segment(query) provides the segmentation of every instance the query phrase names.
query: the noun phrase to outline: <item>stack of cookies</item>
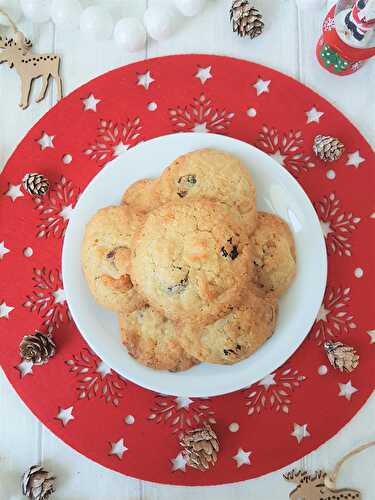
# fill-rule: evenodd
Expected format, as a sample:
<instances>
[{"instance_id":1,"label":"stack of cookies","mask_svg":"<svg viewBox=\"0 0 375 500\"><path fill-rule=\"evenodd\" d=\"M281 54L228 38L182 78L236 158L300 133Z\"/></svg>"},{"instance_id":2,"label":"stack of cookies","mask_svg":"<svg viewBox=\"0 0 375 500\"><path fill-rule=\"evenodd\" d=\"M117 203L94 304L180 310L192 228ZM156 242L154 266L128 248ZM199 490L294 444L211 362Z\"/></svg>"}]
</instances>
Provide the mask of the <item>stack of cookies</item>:
<instances>
[{"instance_id":1,"label":"stack of cookies","mask_svg":"<svg viewBox=\"0 0 375 500\"><path fill-rule=\"evenodd\" d=\"M82 247L82 265L89 288L98 303L118 314L122 340L130 355L145 365L155 369L175 371L185 370L200 362L219 364L234 364L250 356L273 334L277 318L278 298L289 288L296 271L296 258L293 238L287 224L277 216L256 211L256 190L249 171L238 158L225 152L211 149L202 149L178 157L156 180L143 179L130 186L124 194L121 206L108 207L98 211L87 225Z\"/></svg>"}]
</instances>

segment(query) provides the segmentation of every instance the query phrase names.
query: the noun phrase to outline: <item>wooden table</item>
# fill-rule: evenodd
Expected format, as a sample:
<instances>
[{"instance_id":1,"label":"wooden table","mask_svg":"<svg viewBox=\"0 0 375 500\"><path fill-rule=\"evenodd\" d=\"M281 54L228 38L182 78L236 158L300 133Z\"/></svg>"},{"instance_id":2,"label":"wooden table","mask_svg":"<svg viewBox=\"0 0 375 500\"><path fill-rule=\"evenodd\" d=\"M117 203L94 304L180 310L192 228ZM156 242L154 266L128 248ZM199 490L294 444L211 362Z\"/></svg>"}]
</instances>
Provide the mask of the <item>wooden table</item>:
<instances>
[{"instance_id":1,"label":"wooden table","mask_svg":"<svg viewBox=\"0 0 375 500\"><path fill-rule=\"evenodd\" d=\"M317 91L340 109L356 125L371 144L375 146L375 61L370 62L356 74L342 78L333 76L319 67L314 54L322 20L327 7L326 2L317 0L259 0L255 3L265 14L266 30L262 36L252 41L240 39L232 33L228 20L229 0L209 0L206 9L196 18L180 18L180 26L174 37L159 43L149 40L145 50L135 54L127 54L113 41L98 42L85 40L78 31L69 33L58 30L52 23L33 25L23 20L19 27L34 41L35 51L59 53L63 59L62 69L65 94L94 77L114 68L142 59L169 54L198 52L228 55L259 62L293 76ZM163 486L127 478L93 463L70 448L43 427L23 404L0 371L0 500L20 499L19 477L29 465L41 462L58 476L56 500L122 500L207 499L286 500L292 487L282 479L282 470L255 480L220 487L184 488ZM0 172L11 153L27 131L55 103L55 90L49 92L45 101L24 111L18 109L19 92L17 75L3 64L0 69ZM375 399L374 394L356 417L330 441L294 465L311 469L332 467L341 456L358 445L375 437ZM370 449L344 466L338 485L356 487L362 491L364 500L375 500L374 451ZM125 16L142 17L147 5L155 4L157 0L102 0L94 2L104 4L112 13L115 19ZM39 91L36 84L32 97ZM85 6L93 2L81 0ZM170 0L158 0L162 4Z\"/></svg>"}]
</instances>

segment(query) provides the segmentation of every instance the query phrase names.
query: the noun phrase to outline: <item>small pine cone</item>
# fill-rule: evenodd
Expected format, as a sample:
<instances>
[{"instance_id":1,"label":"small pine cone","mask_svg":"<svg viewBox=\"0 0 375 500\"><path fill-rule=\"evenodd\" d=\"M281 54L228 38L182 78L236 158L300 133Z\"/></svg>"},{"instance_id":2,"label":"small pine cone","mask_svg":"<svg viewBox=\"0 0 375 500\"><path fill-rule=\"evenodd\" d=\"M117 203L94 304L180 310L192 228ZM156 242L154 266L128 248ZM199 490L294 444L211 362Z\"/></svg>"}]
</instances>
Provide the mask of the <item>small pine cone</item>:
<instances>
[{"instance_id":1,"label":"small pine cone","mask_svg":"<svg viewBox=\"0 0 375 500\"><path fill-rule=\"evenodd\" d=\"M36 365L41 365L48 362L50 357L54 356L56 350L56 346L53 340L51 335L45 335L39 332L34 333L36 334L24 336L19 348L21 357L25 360L33 362Z\"/></svg>"},{"instance_id":2,"label":"small pine cone","mask_svg":"<svg viewBox=\"0 0 375 500\"><path fill-rule=\"evenodd\" d=\"M250 5L249 0L234 0L230 12L230 19L232 22L232 26L233 32L237 32L240 37L248 36L252 39L258 36L263 32L264 24L262 20L262 16L258 10Z\"/></svg>"},{"instance_id":3,"label":"small pine cone","mask_svg":"<svg viewBox=\"0 0 375 500\"><path fill-rule=\"evenodd\" d=\"M189 431L183 436L180 443L183 448L182 454L188 465L202 471L209 469L210 465L214 466L217 460L217 455L219 451L219 444L217 436L210 426L207 423L204 428L200 428Z\"/></svg>"},{"instance_id":4,"label":"small pine cone","mask_svg":"<svg viewBox=\"0 0 375 500\"><path fill-rule=\"evenodd\" d=\"M354 348L347 346L340 342L336 342L326 341L324 344L324 348L328 358L331 364L334 368L338 368L341 372L345 371L350 372L354 370L359 364L359 356L356 352Z\"/></svg>"},{"instance_id":5,"label":"small pine cone","mask_svg":"<svg viewBox=\"0 0 375 500\"><path fill-rule=\"evenodd\" d=\"M35 173L26 174L23 180L23 184L26 191L30 194L34 196L41 196L47 193L49 189L49 182L47 178L41 174Z\"/></svg>"},{"instance_id":6,"label":"small pine cone","mask_svg":"<svg viewBox=\"0 0 375 500\"><path fill-rule=\"evenodd\" d=\"M313 150L316 156L318 156L322 161L327 162L331 162L335 161L339 159L343 153L345 148L343 143L338 139L334 137L318 135L314 138Z\"/></svg>"},{"instance_id":7,"label":"small pine cone","mask_svg":"<svg viewBox=\"0 0 375 500\"><path fill-rule=\"evenodd\" d=\"M34 500L47 500L51 494L55 491L54 486L54 482L56 478L50 475L50 473L44 470L43 467L34 465L29 468L24 474L22 478L22 494Z\"/></svg>"}]
</instances>

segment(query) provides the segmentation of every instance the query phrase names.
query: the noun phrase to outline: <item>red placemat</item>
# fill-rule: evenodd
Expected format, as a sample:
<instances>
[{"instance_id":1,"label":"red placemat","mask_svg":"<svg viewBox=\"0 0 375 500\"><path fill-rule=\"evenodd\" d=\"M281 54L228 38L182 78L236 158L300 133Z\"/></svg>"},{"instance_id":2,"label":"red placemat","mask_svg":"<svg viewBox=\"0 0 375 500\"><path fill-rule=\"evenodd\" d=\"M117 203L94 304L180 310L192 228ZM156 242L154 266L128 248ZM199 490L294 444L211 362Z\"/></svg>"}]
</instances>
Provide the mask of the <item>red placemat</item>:
<instances>
[{"instance_id":1,"label":"red placemat","mask_svg":"<svg viewBox=\"0 0 375 500\"><path fill-rule=\"evenodd\" d=\"M186 55L147 60L112 71L86 84L61 101L34 126L13 154L0 178L1 229L0 234L0 330L1 340L0 361L10 381L26 404L44 424L65 442L96 462L125 474L150 481L187 485L206 485L240 481L262 475L292 462L315 449L340 430L364 404L374 388L373 360L375 337L373 313L374 255L374 154L369 145L349 121L325 100L293 79L266 67L231 58L207 55ZM228 395L206 399L179 398L156 394L122 379L91 352L71 320L65 299L60 271L63 236L72 209L85 186L107 162L141 141L172 132L193 131L227 134L256 145L274 157L297 178L316 207L326 239L329 258L328 288L316 322L308 338L286 364L251 387ZM217 467L204 473L188 468L179 453L178 433L205 421L215 424L222 448ZM41 327L53 332L58 348L58 354L46 366L34 367L20 361L18 347L21 337ZM360 366L351 374L343 374L330 368L320 345L324 339L333 337L355 346L361 355ZM324 164L312 155L313 138L318 134L339 136L347 149L338 163ZM33 198L24 192L21 183L26 172L41 172L51 180L52 188L44 198Z\"/></svg>"}]
</instances>

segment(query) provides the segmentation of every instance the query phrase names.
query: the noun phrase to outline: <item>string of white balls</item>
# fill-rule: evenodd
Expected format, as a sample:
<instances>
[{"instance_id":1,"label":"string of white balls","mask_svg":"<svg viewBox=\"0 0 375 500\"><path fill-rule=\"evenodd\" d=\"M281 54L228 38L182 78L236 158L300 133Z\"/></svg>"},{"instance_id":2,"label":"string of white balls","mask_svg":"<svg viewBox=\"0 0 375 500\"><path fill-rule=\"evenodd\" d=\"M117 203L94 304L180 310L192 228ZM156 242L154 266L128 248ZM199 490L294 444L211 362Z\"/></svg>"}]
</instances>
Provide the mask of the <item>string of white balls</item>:
<instances>
[{"instance_id":1,"label":"string of white balls","mask_svg":"<svg viewBox=\"0 0 375 500\"><path fill-rule=\"evenodd\" d=\"M0 7L6 11L16 24L22 16L35 23L43 23L52 20L58 28L69 30L79 29L86 36L98 40L104 40L112 38L128 52L135 52L143 49L146 43L147 35L156 40L164 40L171 36L175 29L176 13L173 8L162 4L151 6L144 12L143 23L136 17L123 17L115 23L110 12L103 5L94 5L83 9L79 0L0 0ZM182 15L190 17L198 14L204 7L208 0L174 0L174 5ZM9 25L5 17L0 15L0 24Z\"/></svg>"}]
</instances>

